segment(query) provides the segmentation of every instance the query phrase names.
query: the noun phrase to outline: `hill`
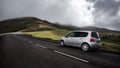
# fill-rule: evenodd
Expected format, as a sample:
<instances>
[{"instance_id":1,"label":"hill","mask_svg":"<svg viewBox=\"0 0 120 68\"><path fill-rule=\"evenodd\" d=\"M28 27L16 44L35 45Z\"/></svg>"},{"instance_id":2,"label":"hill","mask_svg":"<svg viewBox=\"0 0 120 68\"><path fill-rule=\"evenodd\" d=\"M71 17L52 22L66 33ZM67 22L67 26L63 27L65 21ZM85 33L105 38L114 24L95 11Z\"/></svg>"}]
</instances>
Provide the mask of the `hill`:
<instances>
[{"instance_id":1,"label":"hill","mask_svg":"<svg viewBox=\"0 0 120 68\"><path fill-rule=\"evenodd\" d=\"M88 30L97 31L101 33L120 33L120 31L112 30L105 28L96 27L92 26L87 26L83 27L80 27L81 30Z\"/></svg>"},{"instance_id":2,"label":"hill","mask_svg":"<svg viewBox=\"0 0 120 68\"><path fill-rule=\"evenodd\" d=\"M54 26L56 26L58 28L72 30L84 30L93 31L97 31L101 33L120 33L120 31L107 29L108 28L103 28L92 26L87 26L79 27L68 25L62 25L58 23L55 23Z\"/></svg>"},{"instance_id":3,"label":"hill","mask_svg":"<svg viewBox=\"0 0 120 68\"><path fill-rule=\"evenodd\" d=\"M63 25L56 23L54 23L54 24L45 20L41 20L37 18L33 17L22 17L20 18L10 19L8 20L0 21L0 33L12 32L19 31L29 32L38 31L48 30L59 29L66 29L71 31L72 30L88 30L97 31L103 33L120 33L120 31L110 30L105 28L101 28L92 26L79 27L68 25Z\"/></svg>"},{"instance_id":4,"label":"hill","mask_svg":"<svg viewBox=\"0 0 120 68\"><path fill-rule=\"evenodd\" d=\"M39 20L39 19L32 17L22 17L22 18L8 19L9 20L0 21L0 33L13 32L17 31L28 28L29 27L33 25L31 24L35 24L34 21Z\"/></svg>"}]
</instances>

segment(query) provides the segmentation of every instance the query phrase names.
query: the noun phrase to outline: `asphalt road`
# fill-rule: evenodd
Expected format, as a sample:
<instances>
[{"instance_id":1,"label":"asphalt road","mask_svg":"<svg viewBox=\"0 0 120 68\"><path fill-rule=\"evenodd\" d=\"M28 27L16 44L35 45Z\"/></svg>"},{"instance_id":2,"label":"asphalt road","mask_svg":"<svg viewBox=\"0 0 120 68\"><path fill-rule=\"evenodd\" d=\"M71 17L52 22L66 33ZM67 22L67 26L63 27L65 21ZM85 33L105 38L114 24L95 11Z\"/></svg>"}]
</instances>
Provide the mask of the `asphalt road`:
<instances>
[{"instance_id":1,"label":"asphalt road","mask_svg":"<svg viewBox=\"0 0 120 68\"><path fill-rule=\"evenodd\" d=\"M8 35L0 37L0 68L120 68L120 55L112 53L102 52L103 51L95 52L84 52L80 50L80 48L71 47L65 46L67 47L60 47L59 44L45 41L38 39L23 35L18 35L13 34L15 35Z\"/></svg>"}]
</instances>

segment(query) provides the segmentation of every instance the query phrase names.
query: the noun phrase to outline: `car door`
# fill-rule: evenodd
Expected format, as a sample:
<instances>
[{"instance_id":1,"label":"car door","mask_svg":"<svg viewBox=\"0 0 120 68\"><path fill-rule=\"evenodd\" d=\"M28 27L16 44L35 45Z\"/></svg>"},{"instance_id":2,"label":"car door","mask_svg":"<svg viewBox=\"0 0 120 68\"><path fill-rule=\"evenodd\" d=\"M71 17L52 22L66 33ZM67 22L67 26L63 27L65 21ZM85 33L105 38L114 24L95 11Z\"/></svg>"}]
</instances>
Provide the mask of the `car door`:
<instances>
[{"instance_id":1,"label":"car door","mask_svg":"<svg viewBox=\"0 0 120 68\"><path fill-rule=\"evenodd\" d=\"M81 39L81 32L75 32L75 35L73 39L72 38L73 41L72 42L73 46L80 47Z\"/></svg>"},{"instance_id":2,"label":"car door","mask_svg":"<svg viewBox=\"0 0 120 68\"><path fill-rule=\"evenodd\" d=\"M75 36L75 32L72 32L70 33L65 36L65 44L67 45L71 45L72 46L73 44L73 40Z\"/></svg>"},{"instance_id":3,"label":"car door","mask_svg":"<svg viewBox=\"0 0 120 68\"><path fill-rule=\"evenodd\" d=\"M81 44L84 42L86 42L85 38L87 37L88 33L86 32L75 32L75 36L72 40L74 41L72 43L74 46L81 47Z\"/></svg>"}]
</instances>

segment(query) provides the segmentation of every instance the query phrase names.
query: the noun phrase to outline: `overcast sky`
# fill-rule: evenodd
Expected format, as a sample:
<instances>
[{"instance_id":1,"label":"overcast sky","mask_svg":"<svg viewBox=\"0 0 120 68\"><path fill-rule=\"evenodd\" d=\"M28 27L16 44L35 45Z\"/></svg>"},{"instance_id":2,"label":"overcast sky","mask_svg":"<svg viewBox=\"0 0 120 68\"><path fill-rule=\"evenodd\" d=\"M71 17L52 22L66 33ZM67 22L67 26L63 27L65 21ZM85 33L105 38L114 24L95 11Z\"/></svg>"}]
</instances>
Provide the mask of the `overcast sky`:
<instances>
[{"instance_id":1,"label":"overcast sky","mask_svg":"<svg viewBox=\"0 0 120 68\"><path fill-rule=\"evenodd\" d=\"M120 0L0 0L0 20L11 19L9 18L24 17L29 16L36 17L42 19L47 20L51 22L58 22L62 24L69 24L77 26L94 26L103 27L111 29L115 29L120 30Z\"/></svg>"}]
</instances>

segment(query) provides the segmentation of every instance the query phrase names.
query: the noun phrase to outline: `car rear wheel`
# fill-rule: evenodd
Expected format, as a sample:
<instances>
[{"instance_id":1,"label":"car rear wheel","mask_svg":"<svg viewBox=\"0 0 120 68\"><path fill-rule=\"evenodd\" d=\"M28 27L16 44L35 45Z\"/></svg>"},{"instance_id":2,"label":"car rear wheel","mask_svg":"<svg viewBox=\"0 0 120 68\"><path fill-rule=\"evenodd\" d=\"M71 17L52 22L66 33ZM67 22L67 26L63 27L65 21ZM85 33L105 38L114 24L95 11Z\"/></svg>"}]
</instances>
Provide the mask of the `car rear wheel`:
<instances>
[{"instance_id":1,"label":"car rear wheel","mask_svg":"<svg viewBox=\"0 0 120 68\"><path fill-rule=\"evenodd\" d=\"M82 47L83 52L84 51L88 51L90 48L88 44L83 44Z\"/></svg>"},{"instance_id":2,"label":"car rear wheel","mask_svg":"<svg viewBox=\"0 0 120 68\"><path fill-rule=\"evenodd\" d=\"M65 46L63 39L61 42L60 40L60 44L61 46Z\"/></svg>"}]
</instances>

